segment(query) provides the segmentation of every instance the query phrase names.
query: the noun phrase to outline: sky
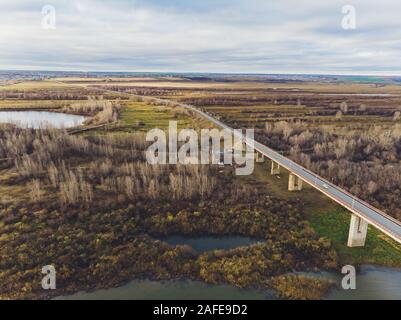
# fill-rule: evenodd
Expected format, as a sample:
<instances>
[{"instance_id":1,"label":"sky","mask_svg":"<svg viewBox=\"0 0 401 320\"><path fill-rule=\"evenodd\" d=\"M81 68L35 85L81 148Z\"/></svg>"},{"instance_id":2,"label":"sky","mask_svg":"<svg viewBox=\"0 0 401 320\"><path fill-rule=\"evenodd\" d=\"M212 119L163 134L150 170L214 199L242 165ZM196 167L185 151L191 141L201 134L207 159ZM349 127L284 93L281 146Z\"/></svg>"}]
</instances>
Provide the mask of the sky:
<instances>
[{"instance_id":1,"label":"sky","mask_svg":"<svg viewBox=\"0 0 401 320\"><path fill-rule=\"evenodd\" d=\"M33 70L166 72L276 73L401 75L401 1L395 0L216 0L0 0L0 69ZM342 10L345 5L351 5L355 10L355 20L349 20L353 12ZM50 5L56 11L48 11ZM349 22L355 22L354 29ZM347 28L343 28L345 20Z\"/></svg>"}]
</instances>

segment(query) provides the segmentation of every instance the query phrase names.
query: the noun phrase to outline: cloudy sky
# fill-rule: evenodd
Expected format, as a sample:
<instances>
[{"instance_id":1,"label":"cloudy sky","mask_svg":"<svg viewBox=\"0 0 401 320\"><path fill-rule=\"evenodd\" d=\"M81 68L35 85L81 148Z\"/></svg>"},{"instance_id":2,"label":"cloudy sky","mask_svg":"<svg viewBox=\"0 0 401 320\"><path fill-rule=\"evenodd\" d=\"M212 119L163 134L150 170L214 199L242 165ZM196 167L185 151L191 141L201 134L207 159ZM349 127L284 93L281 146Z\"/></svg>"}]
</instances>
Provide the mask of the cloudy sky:
<instances>
[{"instance_id":1,"label":"cloudy sky","mask_svg":"<svg viewBox=\"0 0 401 320\"><path fill-rule=\"evenodd\" d=\"M285 73L393 74L401 75L401 1L395 0L224 0L0 0L0 69L63 70L96 71L152 71L207 72ZM342 24L344 16L342 9L344 5L353 5L356 11L356 29L343 29ZM52 22L41 11L46 4L54 7L56 20L55 29L43 28Z\"/></svg>"}]
</instances>

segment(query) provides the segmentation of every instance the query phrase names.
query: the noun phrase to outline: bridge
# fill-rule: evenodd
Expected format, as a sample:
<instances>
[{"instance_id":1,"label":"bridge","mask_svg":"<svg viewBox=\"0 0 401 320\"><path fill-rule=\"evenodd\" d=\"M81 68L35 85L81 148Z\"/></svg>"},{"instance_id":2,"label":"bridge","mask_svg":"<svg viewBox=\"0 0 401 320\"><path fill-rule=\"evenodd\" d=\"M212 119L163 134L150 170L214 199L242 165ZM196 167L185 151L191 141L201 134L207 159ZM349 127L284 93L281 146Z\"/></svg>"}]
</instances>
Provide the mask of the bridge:
<instances>
[{"instance_id":1,"label":"bridge","mask_svg":"<svg viewBox=\"0 0 401 320\"><path fill-rule=\"evenodd\" d=\"M275 175L280 174L280 169L285 168L289 173L289 182L288 187L289 191L301 191L303 187L303 181L325 195L351 212L351 218L347 245L350 247L363 247L365 244L369 224L378 229L397 242L401 244L401 222L369 204L307 169L280 154L267 146L247 137L238 131L236 131L211 115L191 105L180 103L174 101L152 97L148 97L91 86L90 88L104 92L117 93L142 99L145 98L161 104L169 103L186 108L205 118L219 127L227 130L242 140L242 142L255 150L257 156L256 161L260 162L267 158L272 161L271 175Z\"/></svg>"},{"instance_id":2,"label":"bridge","mask_svg":"<svg viewBox=\"0 0 401 320\"><path fill-rule=\"evenodd\" d=\"M369 224L375 227L394 240L401 244L401 222L365 202L307 169L280 154L268 147L252 139L248 138L240 132L236 131L202 110L186 104L181 105L197 113L210 121L216 125L231 132L243 141L243 143L253 148L257 154L256 161L261 162L266 157L272 161L271 174L274 175L280 174L280 168L282 167L289 171L289 183L288 187L289 191L301 191L304 182L327 196L348 210L352 213L349 232L348 243L348 247L360 247L365 245L368 227Z\"/></svg>"}]
</instances>

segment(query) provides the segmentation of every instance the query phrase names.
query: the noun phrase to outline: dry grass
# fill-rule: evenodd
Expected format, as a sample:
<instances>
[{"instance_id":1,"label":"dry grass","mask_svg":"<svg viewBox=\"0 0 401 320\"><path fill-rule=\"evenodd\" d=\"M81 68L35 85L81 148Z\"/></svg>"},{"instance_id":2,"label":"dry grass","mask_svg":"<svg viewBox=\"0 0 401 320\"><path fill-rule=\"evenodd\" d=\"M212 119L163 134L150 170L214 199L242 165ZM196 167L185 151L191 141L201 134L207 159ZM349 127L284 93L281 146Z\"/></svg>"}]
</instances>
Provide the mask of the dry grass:
<instances>
[{"instance_id":1,"label":"dry grass","mask_svg":"<svg viewBox=\"0 0 401 320\"><path fill-rule=\"evenodd\" d=\"M0 91L3 90L24 90L43 89L66 88L70 87L70 85L69 85L53 81L25 81L20 83L4 86L0 86Z\"/></svg>"}]
</instances>

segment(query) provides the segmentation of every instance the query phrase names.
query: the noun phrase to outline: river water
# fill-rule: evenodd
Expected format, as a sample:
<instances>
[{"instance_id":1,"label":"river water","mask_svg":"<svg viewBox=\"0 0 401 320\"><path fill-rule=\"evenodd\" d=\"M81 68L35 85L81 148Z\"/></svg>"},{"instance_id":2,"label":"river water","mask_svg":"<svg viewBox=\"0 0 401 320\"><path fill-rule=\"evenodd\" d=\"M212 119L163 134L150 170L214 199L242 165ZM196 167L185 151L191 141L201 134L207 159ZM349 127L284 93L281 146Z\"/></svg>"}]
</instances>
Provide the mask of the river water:
<instances>
[{"instance_id":1,"label":"river water","mask_svg":"<svg viewBox=\"0 0 401 320\"><path fill-rule=\"evenodd\" d=\"M367 265L363 265L357 274L356 281L356 290L342 290L340 285L342 277L342 275L336 275L330 274L329 277L333 279L333 277L338 285L338 288L331 291L326 299L339 300L337 299L346 300L401 300L401 269L398 269Z\"/></svg>"},{"instance_id":2,"label":"river water","mask_svg":"<svg viewBox=\"0 0 401 320\"><path fill-rule=\"evenodd\" d=\"M26 128L26 127L35 129L47 127L60 128L69 128L78 126L82 125L85 120L84 116L73 115L69 114L52 112L44 111L0 111L0 123L10 123L15 124L20 127Z\"/></svg>"},{"instance_id":3,"label":"river water","mask_svg":"<svg viewBox=\"0 0 401 320\"><path fill-rule=\"evenodd\" d=\"M228 285L209 285L202 282L182 279L180 280L158 281L144 280L134 280L123 286L115 288L103 290L98 290L91 292L80 292L76 294L57 298L61 300L128 300L208 300L254 300L275 299L274 292L270 291L254 289L241 289Z\"/></svg>"}]
</instances>

